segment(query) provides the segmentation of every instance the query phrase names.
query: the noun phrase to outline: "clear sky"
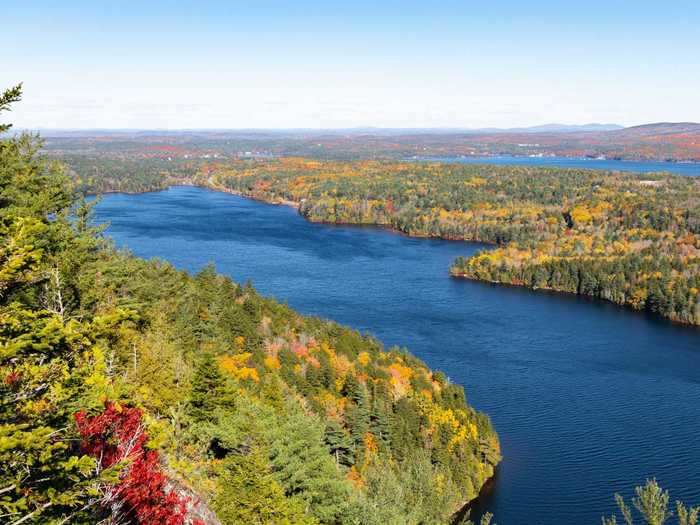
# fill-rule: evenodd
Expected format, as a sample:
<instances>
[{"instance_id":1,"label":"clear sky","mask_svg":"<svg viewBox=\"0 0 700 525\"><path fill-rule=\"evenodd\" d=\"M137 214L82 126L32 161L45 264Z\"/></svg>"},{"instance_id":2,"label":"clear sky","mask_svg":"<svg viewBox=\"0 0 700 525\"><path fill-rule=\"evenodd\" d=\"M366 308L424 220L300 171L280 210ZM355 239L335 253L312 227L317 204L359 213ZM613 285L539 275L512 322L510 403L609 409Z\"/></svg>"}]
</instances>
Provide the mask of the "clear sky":
<instances>
[{"instance_id":1,"label":"clear sky","mask_svg":"<svg viewBox=\"0 0 700 525\"><path fill-rule=\"evenodd\" d=\"M700 0L474 1L289 0L285 1L71 1L1 0L2 50L0 57L0 88L24 81L25 99L9 117L20 128L329 128L367 126L390 127L511 127L555 122L572 123L604 122L628 125L659 121L700 121Z\"/></svg>"}]
</instances>

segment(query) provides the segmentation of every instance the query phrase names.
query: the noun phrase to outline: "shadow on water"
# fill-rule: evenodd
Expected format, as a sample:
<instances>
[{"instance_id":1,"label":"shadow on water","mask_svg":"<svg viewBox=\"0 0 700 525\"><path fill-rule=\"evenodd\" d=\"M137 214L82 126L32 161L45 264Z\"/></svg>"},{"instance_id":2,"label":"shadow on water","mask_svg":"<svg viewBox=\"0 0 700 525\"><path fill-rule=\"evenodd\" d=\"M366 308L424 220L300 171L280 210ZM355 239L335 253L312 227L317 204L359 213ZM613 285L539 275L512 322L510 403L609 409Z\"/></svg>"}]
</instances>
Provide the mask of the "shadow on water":
<instances>
[{"instance_id":1,"label":"shadow on water","mask_svg":"<svg viewBox=\"0 0 700 525\"><path fill-rule=\"evenodd\" d=\"M468 503L458 511L454 515L451 520L451 525L461 525L470 519L475 523L478 523L482 516L489 511L489 500L493 495L497 484L500 468L497 467L492 477L488 479L481 489L477 497Z\"/></svg>"}]
</instances>

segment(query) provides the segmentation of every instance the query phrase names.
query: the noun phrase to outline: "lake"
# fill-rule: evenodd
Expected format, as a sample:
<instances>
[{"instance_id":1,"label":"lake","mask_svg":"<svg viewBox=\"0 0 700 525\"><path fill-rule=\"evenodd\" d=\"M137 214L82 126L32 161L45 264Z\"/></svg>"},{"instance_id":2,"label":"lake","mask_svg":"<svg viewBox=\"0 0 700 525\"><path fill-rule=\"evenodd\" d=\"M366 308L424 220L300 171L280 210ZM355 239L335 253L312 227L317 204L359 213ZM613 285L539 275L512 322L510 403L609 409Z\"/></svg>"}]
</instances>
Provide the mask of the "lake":
<instances>
[{"instance_id":1,"label":"lake","mask_svg":"<svg viewBox=\"0 0 700 525\"><path fill-rule=\"evenodd\" d=\"M625 160L558 157L533 157L505 156L489 156L429 157L410 160L420 160L467 164L488 164L509 166L514 165L565 168L590 169L613 171L621 171L642 173L663 172L687 176L700 176L700 163L696 162L633 161Z\"/></svg>"},{"instance_id":2,"label":"lake","mask_svg":"<svg viewBox=\"0 0 700 525\"><path fill-rule=\"evenodd\" d=\"M498 524L594 524L614 507L613 492L630 495L633 486L654 475L671 493L671 498L700 504L700 329L680 326L606 303L571 296L451 279L447 269L457 255L469 255L482 247L476 244L411 238L372 228L338 227L308 223L290 207L268 205L227 194L191 187L174 187L165 191L137 195L109 194L96 206L96 222L110 222L107 234L138 256L164 258L183 270L197 271L212 260L219 271L240 282L250 279L263 294L271 295L304 313L327 317L375 335L389 345L403 346L465 387L469 402L490 415L501 438L504 459L495 480L478 505L493 512Z\"/></svg>"}]
</instances>

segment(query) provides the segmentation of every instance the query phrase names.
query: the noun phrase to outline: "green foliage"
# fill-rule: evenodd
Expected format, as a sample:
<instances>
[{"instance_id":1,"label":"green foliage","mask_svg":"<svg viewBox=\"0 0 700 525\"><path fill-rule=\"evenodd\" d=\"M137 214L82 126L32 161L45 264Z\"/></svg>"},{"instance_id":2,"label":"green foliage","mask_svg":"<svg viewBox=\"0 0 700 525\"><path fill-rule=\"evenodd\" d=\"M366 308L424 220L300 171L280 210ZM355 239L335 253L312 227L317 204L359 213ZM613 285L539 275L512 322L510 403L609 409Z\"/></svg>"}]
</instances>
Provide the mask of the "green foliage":
<instances>
[{"instance_id":1,"label":"green foliage","mask_svg":"<svg viewBox=\"0 0 700 525\"><path fill-rule=\"evenodd\" d=\"M10 108L13 103L18 102L21 98L22 89L22 85L20 84L4 91L0 96L0 114L4 111L10 111ZM7 131L11 128L11 124L0 124L0 133Z\"/></svg>"},{"instance_id":2,"label":"green foliage","mask_svg":"<svg viewBox=\"0 0 700 525\"><path fill-rule=\"evenodd\" d=\"M276 428L266 429L270 443L270 458L273 472L275 477L285 489L287 493L304 501L321 523L340 523L351 492L350 486L341 476L324 442L323 428L319 421L304 414L299 409L291 407L286 416Z\"/></svg>"},{"instance_id":3,"label":"green foliage","mask_svg":"<svg viewBox=\"0 0 700 525\"><path fill-rule=\"evenodd\" d=\"M337 466L351 467L354 463L354 445L351 438L342 426L335 420L330 419L327 423L324 433L324 442L331 454L334 458Z\"/></svg>"},{"instance_id":4,"label":"green foliage","mask_svg":"<svg viewBox=\"0 0 700 525\"><path fill-rule=\"evenodd\" d=\"M191 392L189 400L190 414L194 421L209 421L215 417L216 409L220 406L221 394L224 389L224 378L214 358L211 354L207 353L202 356L193 376Z\"/></svg>"},{"instance_id":5,"label":"green foliage","mask_svg":"<svg viewBox=\"0 0 700 525\"><path fill-rule=\"evenodd\" d=\"M312 525L318 522L304 512L305 505L300 499L285 497L282 487L270 472L267 454L257 447L244 454L232 454L223 463L223 473L219 476L217 493L213 505L219 519L224 523L234 525L274 524L287 525Z\"/></svg>"},{"instance_id":6,"label":"green foliage","mask_svg":"<svg viewBox=\"0 0 700 525\"><path fill-rule=\"evenodd\" d=\"M373 513L380 523L438 524L445 522L444 509L455 509L467 502L459 500L459 492L439 468L434 465L426 454L417 451L400 463L378 462L369 468L367 474L367 492L374 495L371 502L374 506Z\"/></svg>"},{"instance_id":7,"label":"green foliage","mask_svg":"<svg viewBox=\"0 0 700 525\"><path fill-rule=\"evenodd\" d=\"M223 524L254 523L357 525L371 523L445 523L464 501L472 498L500 460L499 442L487 418L467 405L462 392L404 350L385 350L378 341L326 320L304 317L271 299L262 298L250 284L239 285L218 274L211 265L192 276L160 261L144 261L114 249L90 223L90 206L78 196L62 166L39 157L39 139L24 135L0 141L0 520L4 523L93 523L110 518L109 487L118 481L127 463L105 470L96 468L95 460L82 454L75 413L100 413L106 401L135 407L147 428L148 446L158 451L171 482L202 499L191 512L216 511ZM2 109L19 94L11 91L0 99Z\"/></svg>"},{"instance_id":8,"label":"green foliage","mask_svg":"<svg viewBox=\"0 0 700 525\"><path fill-rule=\"evenodd\" d=\"M94 472L94 461L75 449L74 413L78 408L94 406L105 394L113 395L101 340L106 332L112 331L129 315L119 309L79 320L63 298L62 283L70 280L56 265L63 252L74 251L87 255L82 247L91 244L78 240L68 219L70 189L61 186L67 182L55 168L37 160L35 144L29 136L0 141L0 326L0 515L5 523L47 523L53 520L82 519L93 503L99 481ZM0 97L0 109L7 109L7 103L19 98L21 91L17 87Z\"/></svg>"},{"instance_id":9,"label":"green foliage","mask_svg":"<svg viewBox=\"0 0 700 525\"><path fill-rule=\"evenodd\" d=\"M661 488L654 479L647 481L644 486L637 486L631 503L644 524L651 525L662 525L675 516L669 506L669 493ZM682 502L676 501L676 516L678 525L697 525L700 514L700 507L686 507ZM626 503L622 496L615 494L615 501L626 525L634 525L636 521L635 512ZM611 518L602 518L603 525L616 525L617 520L614 514Z\"/></svg>"}]
</instances>

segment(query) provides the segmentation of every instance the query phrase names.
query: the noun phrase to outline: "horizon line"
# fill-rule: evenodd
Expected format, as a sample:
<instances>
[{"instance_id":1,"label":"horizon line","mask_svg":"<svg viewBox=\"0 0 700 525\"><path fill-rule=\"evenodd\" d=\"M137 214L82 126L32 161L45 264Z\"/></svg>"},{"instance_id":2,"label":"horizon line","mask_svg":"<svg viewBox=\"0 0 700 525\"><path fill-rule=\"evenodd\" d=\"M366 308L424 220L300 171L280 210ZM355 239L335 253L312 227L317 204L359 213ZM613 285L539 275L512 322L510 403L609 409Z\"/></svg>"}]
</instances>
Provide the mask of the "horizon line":
<instances>
[{"instance_id":1,"label":"horizon line","mask_svg":"<svg viewBox=\"0 0 700 525\"><path fill-rule=\"evenodd\" d=\"M584 132L588 128L604 128L595 131L608 131L653 125L696 125L700 126L700 122L686 121L656 121L630 125L622 125L614 123L594 123L576 124L548 123L529 126L499 127L469 127L447 126L388 127L367 125L368 126L336 127L195 127L172 128L146 127L114 127L116 128L98 126L94 127L51 127L13 126L11 131L43 132L95 132L99 131L118 132L238 132L273 131L277 132L294 131L311 131L315 132L332 131L434 131L457 132L512 132L525 131L556 132L558 128L570 128L571 131L576 131L579 127Z\"/></svg>"}]
</instances>

